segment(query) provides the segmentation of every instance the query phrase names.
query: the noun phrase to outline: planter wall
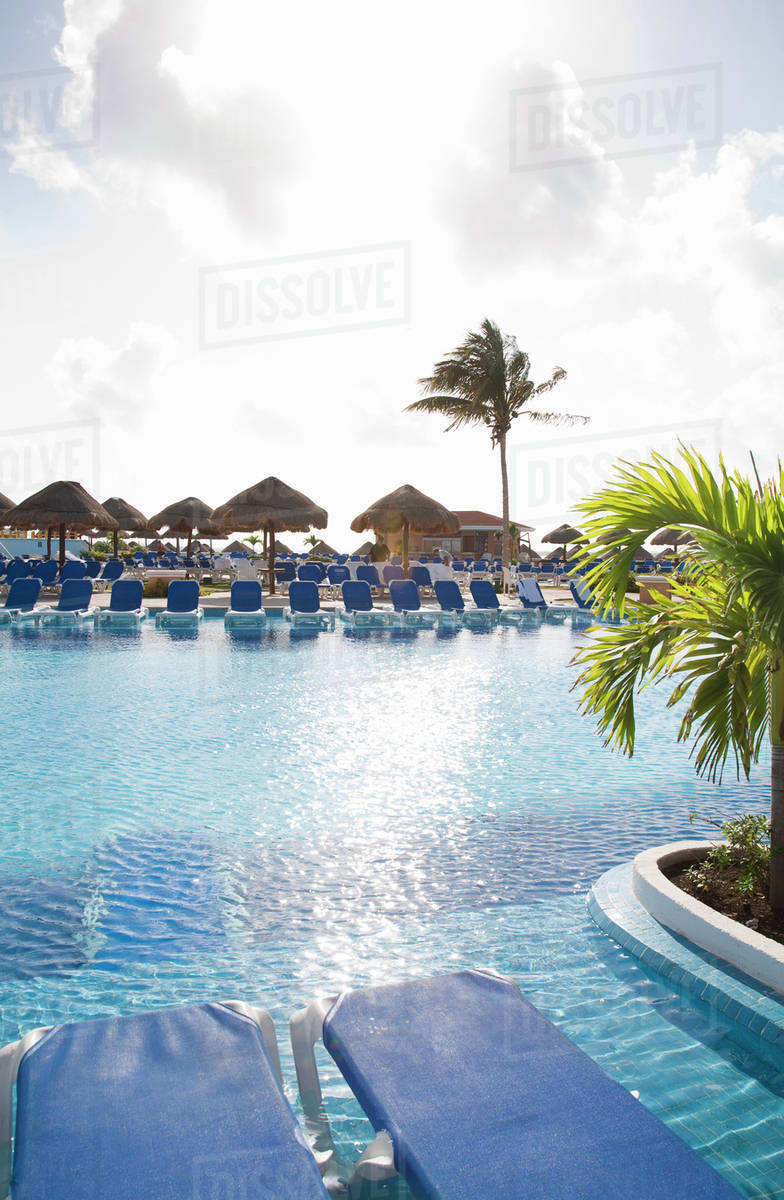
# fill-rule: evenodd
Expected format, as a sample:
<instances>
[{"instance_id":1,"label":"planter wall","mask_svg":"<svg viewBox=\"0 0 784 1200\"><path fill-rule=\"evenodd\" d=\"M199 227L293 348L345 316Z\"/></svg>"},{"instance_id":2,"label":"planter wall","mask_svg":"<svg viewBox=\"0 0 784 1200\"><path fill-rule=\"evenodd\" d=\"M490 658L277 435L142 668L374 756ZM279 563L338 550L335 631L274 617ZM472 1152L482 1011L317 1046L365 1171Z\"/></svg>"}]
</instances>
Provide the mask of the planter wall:
<instances>
[{"instance_id":1,"label":"planter wall","mask_svg":"<svg viewBox=\"0 0 784 1200\"><path fill-rule=\"evenodd\" d=\"M725 960L759 982L784 994L784 946L721 914L681 890L663 874L662 870L703 860L713 843L709 842L678 842L647 850L634 859L632 883L634 894L647 911L659 922L709 952Z\"/></svg>"}]
</instances>

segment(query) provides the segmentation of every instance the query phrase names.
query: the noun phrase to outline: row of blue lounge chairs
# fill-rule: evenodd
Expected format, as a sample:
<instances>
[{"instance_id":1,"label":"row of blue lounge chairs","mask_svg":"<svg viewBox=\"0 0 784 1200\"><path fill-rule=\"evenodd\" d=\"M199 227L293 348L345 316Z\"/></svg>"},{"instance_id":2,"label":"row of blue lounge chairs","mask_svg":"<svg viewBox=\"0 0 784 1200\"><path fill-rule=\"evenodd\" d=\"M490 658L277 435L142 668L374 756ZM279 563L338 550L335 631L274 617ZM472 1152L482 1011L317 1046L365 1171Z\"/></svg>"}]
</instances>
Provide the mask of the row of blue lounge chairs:
<instances>
[{"instance_id":1,"label":"row of blue lounge chairs","mask_svg":"<svg viewBox=\"0 0 784 1200\"><path fill-rule=\"evenodd\" d=\"M122 576L126 566L118 560L110 560L103 564L96 560L67 560L61 569L54 559L15 559L6 563L0 575L0 587L9 587L16 579L31 578L38 579L44 588L58 588L67 580L91 579L95 585L102 588L109 586Z\"/></svg>"},{"instance_id":2,"label":"row of blue lounge chairs","mask_svg":"<svg viewBox=\"0 0 784 1200\"><path fill-rule=\"evenodd\" d=\"M447 975L351 991L316 1002L290 1020L290 1033L307 1138L285 1096L275 1027L266 1009L236 1001L164 1009L37 1029L0 1051L0 1194L19 1200L137 1200L141 1197L198 1200L326 1200L330 1194L366 1195L369 1184L400 1175L415 1196L429 1200L740 1200L737 1191L630 1092L609 1076L526 999L513 981L486 970L467 970ZM321 1041L377 1134L356 1165L340 1162L324 1107L314 1047Z\"/></svg>"},{"instance_id":3,"label":"row of blue lounge chairs","mask_svg":"<svg viewBox=\"0 0 784 1200\"><path fill-rule=\"evenodd\" d=\"M112 587L108 608L91 607L94 583L88 579L68 579L63 582L57 604L36 607L42 585L38 578L26 577L14 581L0 610L0 625L20 625L31 623L38 625L74 626L92 619L98 627L137 625L148 614L143 605L143 583L139 580L117 580ZM203 618L203 611L199 606L199 586L196 581L176 580L169 584L166 608L156 613L156 625L191 625Z\"/></svg>"},{"instance_id":4,"label":"row of blue lounge chairs","mask_svg":"<svg viewBox=\"0 0 784 1200\"><path fill-rule=\"evenodd\" d=\"M370 584L364 580L345 580L342 585L343 608L339 613L341 619L356 626L383 627L393 623L429 628L436 622L469 625L519 621L525 609L549 609L535 580L519 580L517 587L521 607L501 606L492 583L476 579L469 585L474 607L469 609L455 580L435 581L434 588L438 609L423 609L418 584L412 579L392 579L389 585L392 608L375 606ZM36 607L42 585L38 578L25 577L12 582L4 605L0 610L0 624L77 624L92 618L100 626L137 624L147 615L142 603L143 586L140 580L117 580L112 587L108 608L91 608L93 585L92 580L65 580L56 605ZM322 608L318 585L312 580L292 581L288 592L289 606L284 615L295 625L316 627L335 626L335 610ZM156 623L163 626L193 626L204 617L199 602L199 584L194 580L173 580L168 586L166 607L156 613ZM227 628L237 629L263 626L266 622L261 585L256 581L237 581L232 585L230 608L224 617ZM594 601L584 580L571 585L578 607L594 608Z\"/></svg>"}]
</instances>

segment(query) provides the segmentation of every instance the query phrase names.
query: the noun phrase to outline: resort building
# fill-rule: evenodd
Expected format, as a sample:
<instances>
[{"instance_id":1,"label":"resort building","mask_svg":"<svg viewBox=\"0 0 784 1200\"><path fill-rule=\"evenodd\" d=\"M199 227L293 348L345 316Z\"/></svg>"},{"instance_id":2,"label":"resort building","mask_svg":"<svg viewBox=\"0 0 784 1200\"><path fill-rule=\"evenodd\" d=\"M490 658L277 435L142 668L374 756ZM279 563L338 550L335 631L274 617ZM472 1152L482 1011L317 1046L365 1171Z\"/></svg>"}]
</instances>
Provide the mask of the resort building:
<instances>
[{"instance_id":1,"label":"resort building","mask_svg":"<svg viewBox=\"0 0 784 1200\"><path fill-rule=\"evenodd\" d=\"M494 556L501 554L501 540L502 518L479 510L454 510L460 521L459 533L451 536L410 534L409 551L413 554L430 554L438 549L453 556L471 555L477 558L486 552ZM519 533L511 542L511 553L513 557L520 553L521 535L530 531L531 527L510 519L510 523Z\"/></svg>"}]
</instances>

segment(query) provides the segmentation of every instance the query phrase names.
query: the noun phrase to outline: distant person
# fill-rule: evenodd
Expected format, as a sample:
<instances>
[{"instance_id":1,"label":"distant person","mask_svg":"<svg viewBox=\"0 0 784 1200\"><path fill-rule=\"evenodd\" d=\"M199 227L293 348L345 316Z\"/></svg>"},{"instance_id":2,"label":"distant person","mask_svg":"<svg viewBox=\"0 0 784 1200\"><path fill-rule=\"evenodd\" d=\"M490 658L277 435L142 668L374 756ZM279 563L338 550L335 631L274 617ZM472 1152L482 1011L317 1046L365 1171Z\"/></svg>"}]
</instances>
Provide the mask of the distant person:
<instances>
[{"instance_id":1,"label":"distant person","mask_svg":"<svg viewBox=\"0 0 784 1200\"><path fill-rule=\"evenodd\" d=\"M384 540L382 535L377 535L376 543L371 548L369 557L371 562L383 562L388 560L390 552L388 546Z\"/></svg>"}]
</instances>

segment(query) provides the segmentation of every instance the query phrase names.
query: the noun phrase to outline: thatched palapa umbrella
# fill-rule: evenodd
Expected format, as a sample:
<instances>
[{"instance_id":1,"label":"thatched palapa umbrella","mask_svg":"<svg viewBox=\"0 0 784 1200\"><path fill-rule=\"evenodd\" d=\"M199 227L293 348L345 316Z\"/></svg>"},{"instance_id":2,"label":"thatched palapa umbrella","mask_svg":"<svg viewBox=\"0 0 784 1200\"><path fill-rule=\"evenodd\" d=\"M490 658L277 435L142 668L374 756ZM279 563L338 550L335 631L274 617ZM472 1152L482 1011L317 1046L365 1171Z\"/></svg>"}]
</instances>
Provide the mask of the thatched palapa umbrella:
<instances>
[{"instance_id":1,"label":"thatched palapa umbrella","mask_svg":"<svg viewBox=\"0 0 784 1200\"><path fill-rule=\"evenodd\" d=\"M337 554L337 551L323 540L321 540L310 546L309 554L318 556L329 557Z\"/></svg>"},{"instance_id":2,"label":"thatched palapa umbrella","mask_svg":"<svg viewBox=\"0 0 784 1200\"><path fill-rule=\"evenodd\" d=\"M460 530L460 519L437 501L419 491L411 485L407 484L377 501L353 520L349 528L358 533L371 529L388 533L395 533L402 530L403 566L408 570L409 531L427 534L454 534Z\"/></svg>"},{"instance_id":3,"label":"thatched palapa umbrella","mask_svg":"<svg viewBox=\"0 0 784 1200\"><path fill-rule=\"evenodd\" d=\"M112 531L117 528L117 522L79 483L71 481L59 481L49 485L20 503L5 515L9 524L28 529L45 527L49 529L59 526L59 561L61 568L65 561L65 538L67 529L77 532L86 532L98 528Z\"/></svg>"},{"instance_id":4,"label":"thatched palapa umbrella","mask_svg":"<svg viewBox=\"0 0 784 1200\"><path fill-rule=\"evenodd\" d=\"M15 506L11 500L0 491L0 528L6 525L6 516Z\"/></svg>"},{"instance_id":5,"label":"thatched palapa umbrella","mask_svg":"<svg viewBox=\"0 0 784 1200\"><path fill-rule=\"evenodd\" d=\"M679 544L684 545L694 541L693 536L683 530L670 527L662 530L650 539L651 545L664 546L669 546L673 548L673 553L677 552Z\"/></svg>"},{"instance_id":6,"label":"thatched palapa umbrella","mask_svg":"<svg viewBox=\"0 0 784 1200\"><path fill-rule=\"evenodd\" d=\"M220 525L212 524L212 510L210 506L198 498L191 496L170 505L150 519L149 525L157 530L165 528L169 534L187 536L187 553L189 556L194 532L208 533L208 529L218 530Z\"/></svg>"},{"instance_id":7,"label":"thatched palapa umbrella","mask_svg":"<svg viewBox=\"0 0 784 1200\"><path fill-rule=\"evenodd\" d=\"M120 497L111 497L104 502L103 507L117 521L117 527L113 532L113 553L116 560L119 556L119 532L144 534L149 532L151 525L140 511Z\"/></svg>"},{"instance_id":8,"label":"thatched palapa umbrella","mask_svg":"<svg viewBox=\"0 0 784 1200\"><path fill-rule=\"evenodd\" d=\"M553 543L563 546L563 561L566 562L566 548L568 544L576 543L583 538L583 534L578 530L571 526L564 524L540 538L543 543Z\"/></svg>"},{"instance_id":9,"label":"thatched palapa umbrella","mask_svg":"<svg viewBox=\"0 0 784 1200\"><path fill-rule=\"evenodd\" d=\"M312 528L322 529L326 527L328 519L327 512L302 493L297 491L277 478L270 476L235 496L212 512L213 518L236 533L251 532L264 528L268 536L270 592L275 593L274 559L276 531L307 532Z\"/></svg>"}]
</instances>

